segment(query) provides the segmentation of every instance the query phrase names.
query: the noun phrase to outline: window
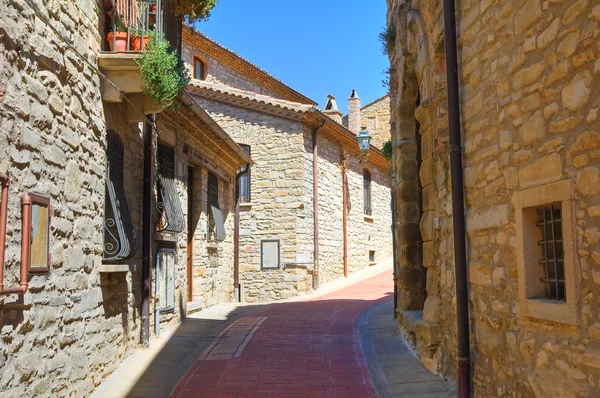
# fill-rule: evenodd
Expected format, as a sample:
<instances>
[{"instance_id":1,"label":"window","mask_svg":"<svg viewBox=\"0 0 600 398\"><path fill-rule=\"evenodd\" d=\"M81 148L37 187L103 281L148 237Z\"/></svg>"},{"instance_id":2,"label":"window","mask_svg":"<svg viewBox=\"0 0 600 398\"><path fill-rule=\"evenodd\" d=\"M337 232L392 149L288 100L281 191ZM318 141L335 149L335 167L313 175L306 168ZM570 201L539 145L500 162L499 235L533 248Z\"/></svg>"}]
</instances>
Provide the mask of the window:
<instances>
[{"instance_id":1,"label":"window","mask_svg":"<svg viewBox=\"0 0 600 398\"><path fill-rule=\"evenodd\" d=\"M517 254L519 298L519 312L521 316L571 324L578 324L579 287L580 275L576 263L573 214L573 184L569 179L517 192L512 196L516 212Z\"/></svg>"},{"instance_id":2,"label":"window","mask_svg":"<svg viewBox=\"0 0 600 398\"><path fill-rule=\"evenodd\" d=\"M247 203L251 202L251 189L250 184L251 180L250 173L249 169L248 172L239 178L239 182L238 191L240 203ZM251 156L251 150L249 145L240 145L243 151L249 156Z\"/></svg>"},{"instance_id":3,"label":"window","mask_svg":"<svg viewBox=\"0 0 600 398\"><path fill-rule=\"evenodd\" d=\"M194 57L194 78L198 80L204 80L206 77L206 70L205 63L200 59L196 57Z\"/></svg>"},{"instance_id":4,"label":"window","mask_svg":"<svg viewBox=\"0 0 600 398\"><path fill-rule=\"evenodd\" d=\"M104 228L104 242L103 261L118 261L131 258L135 253L135 234L133 225L127 203L123 182L123 145L121 140L116 133L109 131L107 134L107 142L106 155L107 159Z\"/></svg>"},{"instance_id":5,"label":"window","mask_svg":"<svg viewBox=\"0 0 600 398\"><path fill-rule=\"evenodd\" d=\"M370 250L369 253L369 262L371 263L375 263L375 252L374 250Z\"/></svg>"},{"instance_id":6,"label":"window","mask_svg":"<svg viewBox=\"0 0 600 398\"><path fill-rule=\"evenodd\" d=\"M157 273L156 278L156 289L158 301L159 311L161 313L174 311L175 303L175 275L176 253L174 248L158 248L156 255L156 269Z\"/></svg>"},{"instance_id":7,"label":"window","mask_svg":"<svg viewBox=\"0 0 600 398\"><path fill-rule=\"evenodd\" d=\"M208 230L208 240L213 241L223 241L226 237L223 218L220 209L219 204L218 181L217 176L209 172L208 177Z\"/></svg>"},{"instance_id":8,"label":"window","mask_svg":"<svg viewBox=\"0 0 600 398\"><path fill-rule=\"evenodd\" d=\"M363 172L363 179L364 201L364 212L367 216L372 214L371 199L371 174L366 168Z\"/></svg>"},{"instance_id":9,"label":"window","mask_svg":"<svg viewBox=\"0 0 600 398\"><path fill-rule=\"evenodd\" d=\"M157 232L171 233L175 234L183 232L185 228L185 219L177 189L175 178L175 158L174 149L159 143L157 150L158 169L157 178L158 190L157 188L158 195L157 210L158 208Z\"/></svg>"},{"instance_id":10,"label":"window","mask_svg":"<svg viewBox=\"0 0 600 398\"><path fill-rule=\"evenodd\" d=\"M562 224L560 204L553 204L549 206L541 206L536 209L536 225L540 230L541 239L537 241L541 252L541 260L538 262L542 268L543 276L539 281L546 286L546 289L540 298L544 298L565 301L564 268L564 255L562 235Z\"/></svg>"}]
</instances>

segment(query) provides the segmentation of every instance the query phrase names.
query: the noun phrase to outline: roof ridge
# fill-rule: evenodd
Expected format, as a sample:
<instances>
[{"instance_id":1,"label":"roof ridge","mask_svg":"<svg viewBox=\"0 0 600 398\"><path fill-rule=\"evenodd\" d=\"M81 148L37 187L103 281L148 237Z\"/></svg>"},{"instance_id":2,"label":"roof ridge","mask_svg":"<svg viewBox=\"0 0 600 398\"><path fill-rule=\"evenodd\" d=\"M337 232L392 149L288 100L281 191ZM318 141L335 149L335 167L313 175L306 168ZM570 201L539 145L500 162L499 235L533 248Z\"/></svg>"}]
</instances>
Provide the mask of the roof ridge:
<instances>
[{"instance_id":1,"label":"roof ridge","mask_svg":"<svg viewBox=\"0 0 600 398\"><path fill-rule=\"evenodd\" d=\"M213 39L209 37L192 26L184 24L184 28L189 29L193 34L197 35L241 60L257 70L269 78L284 86L288 89L307 100L310 104L316 105L317 103L313 100L307 96L293 88L284 82L280 79L274 76L256 64L243 57L239 54L232 50L224 46Z\"/></svg>"}]
</instances>

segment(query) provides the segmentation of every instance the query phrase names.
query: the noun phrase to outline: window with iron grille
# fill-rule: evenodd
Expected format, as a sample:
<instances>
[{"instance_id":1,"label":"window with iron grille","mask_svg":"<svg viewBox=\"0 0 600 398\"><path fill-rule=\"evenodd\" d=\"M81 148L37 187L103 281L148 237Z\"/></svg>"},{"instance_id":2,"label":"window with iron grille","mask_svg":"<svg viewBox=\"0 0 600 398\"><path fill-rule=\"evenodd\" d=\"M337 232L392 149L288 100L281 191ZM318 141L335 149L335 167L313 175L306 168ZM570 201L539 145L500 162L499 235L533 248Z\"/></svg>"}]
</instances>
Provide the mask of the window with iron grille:
<instances>
[{"instance_id":1,"label":"window with iron grille","mask_svg":"<svg viewBox=\"0 0 600 398\"><path fill-rule=\"evenodd\" d=\"M209 172L208 177L208 190L207 194L208 200L208 241L223 241L226 237L223 218L220 210L219 201L219 196L218 177L212 173Z\"/></svg>"},{"instance_id":2,"label":"window with iron grille","mask_svg":"<svg viewBox=\"0 0 600 398\"><path fill-rule=\"evenodd\" d=\"M515 192L511 198L515 209L515 243L518 277L518 293L519 297L518 312L520 316L554 322L576 325L580 324L579 309L581 302L581 270L578 265L575 211L574 184L572 180L567 179Z\"/></svg>"},{"instance_id":3,"label":"window with iron grille","mask_svg":"<svg viewBox=\"0 0 600 398\"><path fill-rule=\"evenodd\" d=\"M368 215L372 215L371 198L371 174L366 168L363 172L363 180L364 202L364 214Z\"/></svg>"},{"instance_id":4,"label":"window with iron grille","mask_svg":"<svg viewBox=\"0 0 600 398\"><path fill-rule=\"evenodd\" d=\"M250 184L251 182L250 169L248 172L239 178L239 184L238 188L239 196L240 203L247 203L251 202L251 188ZM251 156L251 149L249 145L240 145L241 149L249 156Z\"/></svg>"},{"instance_id":5,"label":"window with iron grille","mask_svg":"<svg viewBox=\"0 0 600 398\"><path fill-rule=\"evenodd\" d=\"M122 141L118 135L112 131L108 131L107 136L106 159L107 159L106 174L105 199L104 231L104 240L103 261L117 261L129 259L135 254L136 247L135 234L126 198L123 181L123 166L124 154Z\"/></svg>"},{"instance_id":6,"label":"window with iron grille","mask_svg":"<svg viewBox=\"0 0 600 398\"><path fill-rule=\"evenodd\" d=\"M157 211L158 209L157 232L170 233L180 233L184 231L185 227L185 219L177 189L175 178L175 156L174 149L159 143L157 149L158 171L157 175L158 193Z\"/></svg>"},{"instance_id":7,"label":"window with iron grille","mask_svg":"<svg viewBox=\"0 0 600 398\"><path fill-rule=\"evenodd\" d=\"M540 281L546 285L547 296L545 298L565 301L565 284L564 257L562 233L562 218L560 204L553 204L536 208L536 214L537 218L536 225L540 230L542 239L538 240L537 243L540 247L541 251L541 259L538 263L543 269L543 276Z\"/></svg>"}]
</instances>

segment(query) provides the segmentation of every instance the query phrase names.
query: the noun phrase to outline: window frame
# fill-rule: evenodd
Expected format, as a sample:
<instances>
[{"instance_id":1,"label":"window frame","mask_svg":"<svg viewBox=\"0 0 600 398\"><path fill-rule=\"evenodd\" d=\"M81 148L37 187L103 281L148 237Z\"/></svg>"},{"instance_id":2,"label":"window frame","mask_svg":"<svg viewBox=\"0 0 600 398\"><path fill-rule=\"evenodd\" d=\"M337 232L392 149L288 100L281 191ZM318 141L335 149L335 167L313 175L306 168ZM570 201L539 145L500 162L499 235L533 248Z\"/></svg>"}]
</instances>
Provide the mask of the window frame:
<instances>
[{"instance_id":1,"label":"window frame","mask_svg":"<svg viewBox=\"0 0 600 398\"><path fill-rule=\"evenodd\" d=\"M197 56L194 56L193 63L193 75L194 79L199 80L205 80L207 75L207 63L201 58ZM201 69L200 78L197 78L197 65L198 61L201 65L202 71Z\"/></svg>"},{"instance_id":2,"label":"window frame","mask_svg":"<svg viewBox=\"0 0 600 398\"><path fill-rule=\"evenodd\" d=\"M209 171L207 178L206 193L207 191L207 224L208 222L207 240L213 242L221 242L225 240L227 236L223 217L220 210L219 197L219 179L217 175ZM211 221L214 225L211 229ZM213 184L211 184L211 180L214 180ZM222 234L218 234L220 229Z\"/></svg>"},{"instance_id":3,"label":"window frame","mask_svg":"<svg viewBox=\"0 0 600 398\"><path fill-rule=\"evenodd\" d=\"M238 179L238 193L239 203L251 203L251 194L252 190L251 185L251 169L252 168L248 167L248 171ZM243 151L249 156L251 156L251 146L247 144L238 144ZM242 184L243 180L247 180L247 196L244 196L242 190Z\"/></svg>"},{"instance_id":4,"label":"window frame","mask_svg":"<svg viewBox=\"0 0 600 398\"><path fill-rule=\"evenodd\" d=\"M371 172L367 169L363 169L363 210L365 215L372 216L372 176Z\"/></svg>"},{"instance_id":5,"label":"window frame","mask_svg":"<svg viewBox=\"0 0 600 398\"><path fill-rule=\"evenodd\" d=\"M572 180L564 180L516 192L513 195L512 201L515 208L516 234L519 305L519 316L574 325L580 324L579 311L581 276L577 261L574 207L574 188ZM533 297L539 285L538 274L532 267L539 266L535 260L539 255L539 247L535 238L534 228L539 229L533 222L536 207L554 204L560 204L561 209L564 259L565 293L565 301L553 300Z\"/></svg>"}]
</instances>

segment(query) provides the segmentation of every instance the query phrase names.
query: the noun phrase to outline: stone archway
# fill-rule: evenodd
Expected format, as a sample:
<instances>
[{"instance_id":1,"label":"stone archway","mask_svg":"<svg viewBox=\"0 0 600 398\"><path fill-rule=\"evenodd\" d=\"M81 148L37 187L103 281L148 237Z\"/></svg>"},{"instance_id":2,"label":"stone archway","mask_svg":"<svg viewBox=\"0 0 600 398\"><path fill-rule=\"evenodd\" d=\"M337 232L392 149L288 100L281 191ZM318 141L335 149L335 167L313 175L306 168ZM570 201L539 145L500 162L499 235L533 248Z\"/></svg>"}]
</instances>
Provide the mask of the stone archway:
<instances>
[{"instance_id":1,"label":"stone archway","mask_svg":"<svg viewBox=\"0 0 600 398\"><path fill-rule=\"evenodd\" d=\"M399 326L422 360L431 370L436 371L441 328L440 323L439 271L436 267L436 239L434 225L436 187L434 179L435 162L434 143L436 139L435 120L439 103L435 94L435 77L426 27L418 11L410 8L410 4L402 4L397 12L395 49L391 57L392 61L391 96L393 159L395 214L396 223L398 310Z\"/></svg>"}]
</instances>

